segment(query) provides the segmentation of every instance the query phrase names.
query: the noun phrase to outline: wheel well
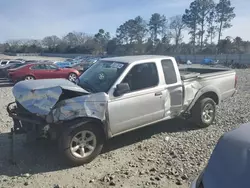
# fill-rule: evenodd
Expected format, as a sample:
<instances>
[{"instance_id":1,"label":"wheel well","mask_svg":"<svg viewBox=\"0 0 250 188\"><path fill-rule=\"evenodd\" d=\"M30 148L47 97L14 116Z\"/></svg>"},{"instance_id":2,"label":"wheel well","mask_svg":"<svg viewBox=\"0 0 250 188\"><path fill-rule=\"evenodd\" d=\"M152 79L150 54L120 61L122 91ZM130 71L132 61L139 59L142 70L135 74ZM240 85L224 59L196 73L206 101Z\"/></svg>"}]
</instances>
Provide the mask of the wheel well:
<instances>
[{"instance_id":1,"label":"wheel well","mask_svg":"<svg viewBox=\"0 0 250 188\"><path fill-rule=\"evenodd\" d=\"M106 140L107 136L105 127L105 125L101 120L94 118L89 117L87 118L78 118L74 120L70 120L63 123L64 125L63 124L64 129L63 127L63 133L64 131L69 132L73 131L73 129L74 129L85 124L91 123L92 124L94 125L92 126L99 126L100 128L103 132L103 134Z\"/></svg>"},{"instance_id":2,"label":"wheel well","mask_svg":"<svg viewBox=\"0 0 250 188\"><path fill-rule=\"evenodd\" d=\"M36 79L34 75L29 74L27 75L26 75L22 78L27 78L25 77L30 76Z\"/></svg>"},{"instance_id":3,"label":"wheel well","mask_svg":"<svg viewBox=\"0 0 250 188\"><path fill-rule=\"evenodd\" d=\"M219 103L219 99L218 95L214 92L206 92L208 93L204 93L202 96L201 95L197 101L202 99L205 98L209 98L213 99L216 104L218 105Z\"/></svg>"},{"instance_id":4,"label":"wheel well","mask_svg":"<svg viewBox=\"0 0 250 188\"><path fill-rule=\"evenodd\" d=\"M71 73L72 74L78 75L74 72L69 72L68 77Z\"/></svg>"}]
</instances>

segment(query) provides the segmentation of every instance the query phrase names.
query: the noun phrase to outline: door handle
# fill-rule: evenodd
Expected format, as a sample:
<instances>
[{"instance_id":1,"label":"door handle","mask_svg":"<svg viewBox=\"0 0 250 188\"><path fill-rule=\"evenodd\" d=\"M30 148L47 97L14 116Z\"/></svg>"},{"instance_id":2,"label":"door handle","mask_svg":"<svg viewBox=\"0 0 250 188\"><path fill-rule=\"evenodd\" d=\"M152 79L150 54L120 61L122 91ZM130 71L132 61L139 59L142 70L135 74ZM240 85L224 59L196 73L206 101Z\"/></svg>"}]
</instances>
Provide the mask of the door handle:
<instances>
[{"instance_id":1,"label":"door handle","mask_svg":"<svg viewBox=\"0 0 250 188\"><path fill-rule=\"evenodd\" d=\"M155 96L159 96L162 95L162 92L157 92L156 91Z\"/></svg>"}]
</instances>

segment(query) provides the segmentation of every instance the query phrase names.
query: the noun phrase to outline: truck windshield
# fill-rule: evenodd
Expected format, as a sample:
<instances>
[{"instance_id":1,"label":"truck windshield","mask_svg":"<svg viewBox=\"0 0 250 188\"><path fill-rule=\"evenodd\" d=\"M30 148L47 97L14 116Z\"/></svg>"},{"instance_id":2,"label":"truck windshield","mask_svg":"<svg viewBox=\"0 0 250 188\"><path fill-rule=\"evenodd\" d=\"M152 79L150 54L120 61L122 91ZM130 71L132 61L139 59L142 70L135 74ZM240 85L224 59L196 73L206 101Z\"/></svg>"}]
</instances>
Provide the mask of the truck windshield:
<instances>
[{"instance_id":1,"label":"truck windshield","mask_svg":"<svg viewBox=\"0 0 250 188\"><path fill-rule=\"evenodd\" d=\"M105 92L107 93L108 91L117 79L120 76L127 66L127 64L126 63L118 62L111 61L99 60L81 75L77 84L83 88L90 92Z\"/></svg>"}]
</instances>

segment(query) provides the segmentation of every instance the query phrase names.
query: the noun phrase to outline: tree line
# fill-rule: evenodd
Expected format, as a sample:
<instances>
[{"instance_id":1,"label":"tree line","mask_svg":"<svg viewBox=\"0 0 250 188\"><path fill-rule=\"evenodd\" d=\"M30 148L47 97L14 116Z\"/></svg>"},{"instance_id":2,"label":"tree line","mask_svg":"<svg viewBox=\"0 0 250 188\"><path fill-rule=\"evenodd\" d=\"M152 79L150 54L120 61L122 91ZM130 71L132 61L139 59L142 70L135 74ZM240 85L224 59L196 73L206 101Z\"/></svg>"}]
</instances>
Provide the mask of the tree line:
<instances>
[{"instance_id":1,"label":"tree line","mask_svg":"<svg viewBox=\"0 0 250 188\"><path fill-rule=\"evenodd\" d=\"M232 26L231 22L235 17L234 8L229 0L221 0L217 3L212 0L194 0L184 12L183 15L178 15L168 18L164 15L157 13L152 14L150 19L147 21L140 16L128 20L120 25L116 31L116 36L111 37L109 32L101 29L94 35L88 35L83 32L71 32L61 38L57 36L48 36L41 40L10 40L0 46L0 50L5 52L20 53L35 53L39 52L56 53L72 53L95 54L126 55L149 54L203 54L226 53L245 53L249 52L250 46L250 41L244 41L239 37L234 38L228 37L222 38L224 31ZM184 43L183 39L186 31L190 37L189 42Z\"/></svg>"}]
</instances>

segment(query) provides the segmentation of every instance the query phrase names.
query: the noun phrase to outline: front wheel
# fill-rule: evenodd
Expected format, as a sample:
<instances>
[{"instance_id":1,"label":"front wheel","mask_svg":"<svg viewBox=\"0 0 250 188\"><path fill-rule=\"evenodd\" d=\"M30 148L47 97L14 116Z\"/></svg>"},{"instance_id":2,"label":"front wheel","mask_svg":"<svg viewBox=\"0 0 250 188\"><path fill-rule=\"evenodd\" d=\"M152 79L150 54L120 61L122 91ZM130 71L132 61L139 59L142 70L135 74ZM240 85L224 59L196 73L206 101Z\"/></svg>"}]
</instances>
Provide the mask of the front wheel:
<instances>
[{"instance_id":1,"label":"front wheel","mask_svg":"<svg viewBox=\"0 0 250 188\"><path fill-rule=\"evenodd\" d=\"M90 162L96 158L100 153L103 147L104 136L102 131L100 127L96 125L86 124L76 128L71 132L69 134L62 137L61 144L60 148L62 149L64 155L69 163L73 165L82 165Z\"/></svg>"},{"instance_id":2,"label":"front wheel","mask_svg":"<svg viewBox=\"0 0 250 188\"><path fill-rule=\"evenodd\" d=\"M74 73L70 73L68 77L68 80L72 82L75 82L77 79L77 75Z\"/></svg>"},{"instance_id":3,"label":"front wheel","mask_svg":"<svg viewBox=\"0 0 250 188\"><path fill-rule=\"evenodd\" d=\"M212 124L215 118L216 112L216 105L213 99L209 98L204 98L200 100L194 105L194 106L192 110L192 119L198 126L203 127L201 128L207 127Z\"/></svg>"}]
</instances>

